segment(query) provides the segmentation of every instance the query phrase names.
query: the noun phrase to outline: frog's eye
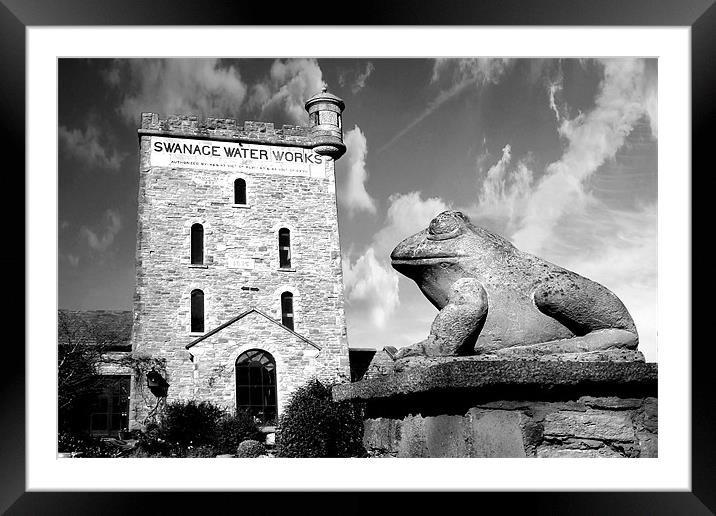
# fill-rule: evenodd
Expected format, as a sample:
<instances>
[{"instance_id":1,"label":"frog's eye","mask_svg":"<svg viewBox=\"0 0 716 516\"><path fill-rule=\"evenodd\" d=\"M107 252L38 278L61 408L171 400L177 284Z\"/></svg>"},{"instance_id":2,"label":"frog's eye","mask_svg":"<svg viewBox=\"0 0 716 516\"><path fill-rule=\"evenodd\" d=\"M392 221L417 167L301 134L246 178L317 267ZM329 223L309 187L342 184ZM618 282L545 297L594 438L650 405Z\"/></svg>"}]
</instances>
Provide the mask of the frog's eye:
<instances>
[{"instance_id":1,"label":"frog's eye","mask_svg":"<svg viewBox=\"0 0 716 516\"><path fill-rule=\"evenodd\" d=\"M452 238L458 235L461 229L461 222L456 215L462 215L458 212L443 212L434 218L430 223L428 230L428 238L434 240L442 240Z\"/></svg>"}]
</instances>

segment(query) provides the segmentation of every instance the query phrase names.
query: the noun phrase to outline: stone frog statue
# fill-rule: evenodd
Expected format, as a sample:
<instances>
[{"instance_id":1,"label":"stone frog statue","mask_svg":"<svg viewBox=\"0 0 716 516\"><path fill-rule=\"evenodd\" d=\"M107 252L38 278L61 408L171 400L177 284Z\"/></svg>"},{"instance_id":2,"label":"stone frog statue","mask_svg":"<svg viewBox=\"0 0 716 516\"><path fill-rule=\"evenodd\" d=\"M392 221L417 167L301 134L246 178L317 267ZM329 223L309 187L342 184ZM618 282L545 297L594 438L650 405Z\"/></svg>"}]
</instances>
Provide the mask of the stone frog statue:
<instances>
[{"instance_id":1,"label":"stone frog statue","mask_svg":"<svg viewBox=\"0 0 716 516\"><path fill-rule=\"evenodd\" d=\"M424 294L439 310L426 340L399 350L396 359L412 356L448 356L482 354L511 357L617 350L635 350L638 344L638 335L632 318L617 296L600 284L518 249L503 237L472 224L468 217L457 211L445 211L436 216L425 229L401 242L391 253L392 266L401 273L414 280Z\"/></svg>"}]
</instances>

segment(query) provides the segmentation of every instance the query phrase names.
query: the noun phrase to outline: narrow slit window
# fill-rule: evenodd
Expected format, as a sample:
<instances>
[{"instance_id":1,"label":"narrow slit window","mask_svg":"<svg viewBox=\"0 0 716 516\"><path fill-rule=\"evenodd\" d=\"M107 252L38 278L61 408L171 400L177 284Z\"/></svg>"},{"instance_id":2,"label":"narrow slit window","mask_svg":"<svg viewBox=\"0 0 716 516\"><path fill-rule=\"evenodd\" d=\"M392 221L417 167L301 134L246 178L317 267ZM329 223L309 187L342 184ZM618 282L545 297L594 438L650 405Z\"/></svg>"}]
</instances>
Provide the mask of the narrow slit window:
<instances>
[{"instance_id":1,"label":"narrow slit window","mask_svg":"<svg viewBox=\"0 0 716 516\"><path fill-rule=\"evenodd\" d=\"M246 184L245 180L241 178L237 178L234 183L234 204L239 204L244 205L247 203L246 196Z\"/></svg>"},{"instance_id":2,"label":"narrow slit window","mask_svg":"<svg viewBox=\"0 0 716 516\"><path fill-rule=\"evenodd\" d=\"M280 268L291 268L291 255L290 232L287 228L281 228L279 232L278 240L279 250Z\"/></svg>"},{"instance_id":3,"label":"narrow slit window","mask_svg":"<svg viewBox=\"0 0 716 516\"><path fill-rule=\"evenodd\" d=\"M283 292L281 296L281 301L282 323L283 325L292 330L294 329L294 321L293 298L293 294L290 292Z\"/></svg>"},{"instance_id":4,"label":"narrow slit window","mask_svg":"<svg viewBox=\"0 0 716 516\"><path fill-rule=\"evenodd\" d=\"M198 333L204 333L204 295L203 291L196 289L191 292L191 332Z\"/></svg>"},{"instance_id":5,"label":"narrow slit window","mask_svg":"<svg viewBox=\"0 0 716 516\"><path fill-rule=\"evenodd\" d=\"M204 263L204 233L203 226L197 223L192 225L191 230L191 264L196 264L200 265Z\"/></svg>"}]
</instances>

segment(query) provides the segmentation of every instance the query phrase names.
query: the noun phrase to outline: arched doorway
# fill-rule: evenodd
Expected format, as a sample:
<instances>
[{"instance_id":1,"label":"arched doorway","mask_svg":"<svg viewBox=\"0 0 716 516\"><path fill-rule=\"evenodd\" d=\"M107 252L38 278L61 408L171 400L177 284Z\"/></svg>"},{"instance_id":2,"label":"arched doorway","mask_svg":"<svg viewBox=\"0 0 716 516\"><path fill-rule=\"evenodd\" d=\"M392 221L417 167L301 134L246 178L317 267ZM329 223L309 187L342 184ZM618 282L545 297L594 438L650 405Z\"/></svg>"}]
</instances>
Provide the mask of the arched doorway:
<instances>
[{"instance_id":1,"label":"arched doorway","mask_svg":"<svg viewBox=\"0 0 716 516\"><path fill-rule=\"evenodd\" d=\"M243 353L236 359L236 401L237 411L243 410L247 411L266 425L275 425L277 417L277 397L276 366L275 361L271 354L263 350L253 349Z\"/></svg>"}]
</instances>

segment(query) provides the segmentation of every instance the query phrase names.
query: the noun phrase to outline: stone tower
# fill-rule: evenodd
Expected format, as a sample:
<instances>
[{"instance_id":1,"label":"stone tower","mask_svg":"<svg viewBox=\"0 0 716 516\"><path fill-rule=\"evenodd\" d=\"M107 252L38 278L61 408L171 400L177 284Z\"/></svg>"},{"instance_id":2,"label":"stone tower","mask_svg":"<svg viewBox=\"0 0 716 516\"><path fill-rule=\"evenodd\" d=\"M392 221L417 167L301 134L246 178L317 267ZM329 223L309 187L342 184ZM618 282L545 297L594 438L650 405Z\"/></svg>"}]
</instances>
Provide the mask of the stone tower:
<instances>
[{"instance_id":1,"label":"stone tower","mask_svg":"<svg viewBox=\"0 0 716 516\"><path fill-rule=\"evenodd\" d=\"M209 118L200 122L196 116L174 116L162 120L156 113L143 113L139 131L140 153L135 293L134 300L133 350L167 362L161 376L169 383L167 401L193 399L211 401L231 409L248 410L270 426L293 390L312 378L349 378L349 365L337 216L334 164L346 151L342 136L343 100L323 90L306 102L310 125L275 128L272 123L246 121L241 127L234 119ZM140 428L158 400L147 387L146 379L134 376L129 428Z\"/></svg>"}]
</instances>

